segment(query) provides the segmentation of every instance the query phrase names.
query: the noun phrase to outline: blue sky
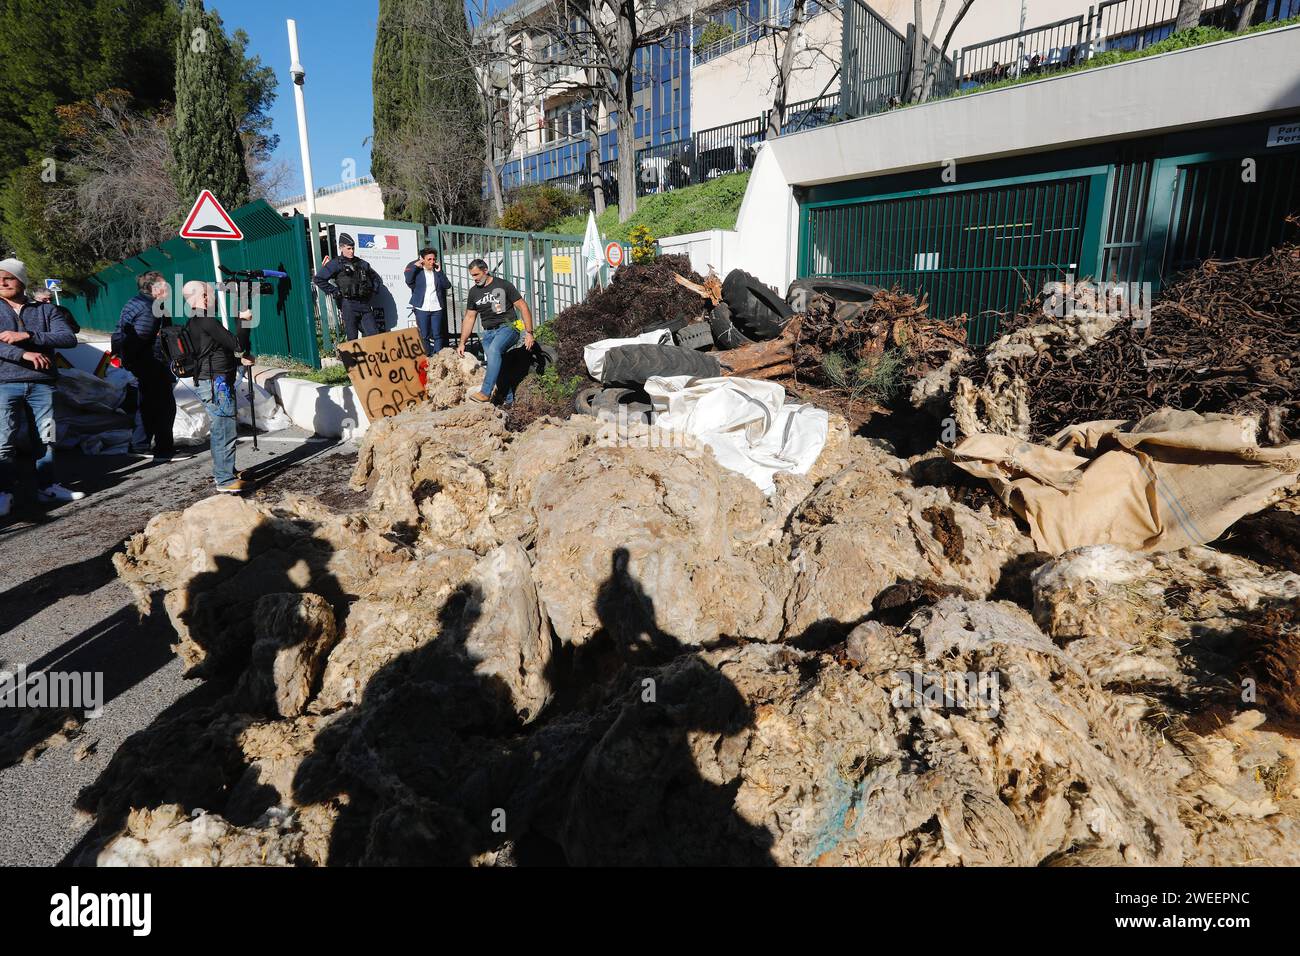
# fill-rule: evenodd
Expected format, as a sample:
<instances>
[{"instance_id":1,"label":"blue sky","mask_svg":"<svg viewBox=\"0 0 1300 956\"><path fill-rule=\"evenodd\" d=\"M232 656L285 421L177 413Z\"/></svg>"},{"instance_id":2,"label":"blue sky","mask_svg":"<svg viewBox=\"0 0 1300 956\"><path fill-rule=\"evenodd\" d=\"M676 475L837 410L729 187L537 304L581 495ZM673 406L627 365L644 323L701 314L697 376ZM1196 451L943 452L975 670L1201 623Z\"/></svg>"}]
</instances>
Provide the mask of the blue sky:
<instances>
[{"instance_id":1,"label":"blue sky","mask_svg":"<svg viewBox=\"0 0 1300 956\"><path fill-rule=\"evenodd\" d=\"M228 31L241 27L250 35L249 51L275 70L279 82L276 101L272 108L273 131L281 137L276 159L285 162L292 172L285 190L291 195L304 192L292 83L288 75L289 57L286 19L296 19L301 58L307 74L305 89L314 179L317 188L338 183L344 178L343 162L350 158L356 162L355 176L370 175L370 146L364 142L372 133L371 79L378 1L345 2L341 0L208 0L207 8L218 10Z\"/></svg>"},{"instance_id":2,"label":"blue sky","mask_svg":"<svg viewBox=\"0 0 1300 956\"><path fill-rule=\"evenodd\" d=\"M275 160L284 162L292 172L284 191L290 196L304 193L292 82L289 77L287 19L296 19L301 58L307 75L305 90L314 183L317 188L342 182L345 160L355 160L354 176L369 176L371 149L366 141L373 131L372 67L379 0L207 0L206 7L218 10L229 32L241 26L250 36L249 51L275 70L279 82L276 101L272 108L273 131L281 137ZM507 5L510 0L490 0L493 11Z\"/></svg>"}]
</instances>

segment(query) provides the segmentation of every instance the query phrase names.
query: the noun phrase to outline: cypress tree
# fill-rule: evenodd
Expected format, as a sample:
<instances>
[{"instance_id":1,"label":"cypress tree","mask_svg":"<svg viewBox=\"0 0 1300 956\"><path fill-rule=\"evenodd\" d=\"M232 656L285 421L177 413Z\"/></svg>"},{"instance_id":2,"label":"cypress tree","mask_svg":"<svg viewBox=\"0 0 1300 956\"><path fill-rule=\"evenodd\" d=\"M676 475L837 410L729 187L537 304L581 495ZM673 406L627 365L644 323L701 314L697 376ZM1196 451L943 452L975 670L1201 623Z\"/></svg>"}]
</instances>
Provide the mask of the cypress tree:
<instances>
[{"instance_id":1,"label":"cypress tree","mask_svg":"<svg viewBox=\"0 0 1300 956\"><path fill-rule=\"evenodd\" d=\"M216 15L206 12L201 0L187 0L183 9L176 45L176 119L171 135L174 163L174 176L183 206L182 216L203 188L209 189L228 210L247 203L249 196L249 180L230 79L236 72L232 63L233 51Z\"/></svg>"},{"instance_id":2,"label":"cypress tree","mask_svg":"<svg viewBox=\"0 0 1300 956\"><path fill-rule=\"evenodd\" d=\"M470 41L463 0L380 0L372 78L374 135L371 171L384 196L386 217L426 223L431 215L426 203L419 199L420 167L391 161L385 152L404 137L449 137L462 144L470 156L482 155L482 132L478 127L478 102L466 52ZM479 223L482 209L475 199L465 201L454 217L459 224ZM465 195L476 197L481 187L481 171L471 167L466 173ZM412 25L432 15L440 26L434 31L415 29Z\"/></svg>"}]
</instances>

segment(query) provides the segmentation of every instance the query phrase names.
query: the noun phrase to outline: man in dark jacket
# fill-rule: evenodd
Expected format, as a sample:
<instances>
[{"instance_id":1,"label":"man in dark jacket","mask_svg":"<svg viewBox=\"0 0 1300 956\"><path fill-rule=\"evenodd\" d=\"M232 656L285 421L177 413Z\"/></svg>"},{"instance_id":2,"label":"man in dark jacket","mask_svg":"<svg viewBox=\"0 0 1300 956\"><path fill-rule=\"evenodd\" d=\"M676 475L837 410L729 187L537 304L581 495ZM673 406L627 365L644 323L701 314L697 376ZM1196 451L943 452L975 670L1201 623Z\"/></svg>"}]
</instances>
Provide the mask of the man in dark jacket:
<instances>
[{"instance_id":1,"label":"man in dark jacket","mask_svg":"<svg viewBox=\"0 0 1300 956\"><path fill-rule=\"evenodd\" d=\"M111 349L121 360L123 366L135 376L139 383L141 407L140 414L147 442L152 442L155 460L166 461L174 456L173 430L176 413L174 393L175 380L162 354L158 333L164 323L166 302L171 290L161 273L152 270L137 277L139 293L128 301L122 311L116 331L111 335Z\"/></svg>"},{"instance_id":2,"label":"man in dark jacket","mask_svg":"<svg viewBox=\"0 0 1300 956\"><path fill-rule=\"evenodd\" d=\"M185 284L182 291L190 317L187 326L195 356L195 386L211 422L210 443L213 461L213 476L218 492L238 494L252 487L240 478L235 468L237 425L237 408L235 392L235 378L239 365L252 366L254 361L251 351L249 329L243 320L252 318L251 310L241 313L238 336L232 334L214 314L215 292L210 283L195 280Z\"/></svg>"},{"instance_id":3,"label":"man in dark jacket","mask_svg":"<svg viewBox=\"0 0 1300 956\"><path fill-rule=\"evenodd\" d=\"M369 336L381 332L382 312L370 302L382 285L382 279L366 261L356 256L353 238L348 233L341 233L338 240L339 256L332 258L315 273L312 281L315 286L335 298L339 303L345 327L347 341L355 340L361 332Z\"/></svg>"},{"instance_id":4,"label":"man in dark jacket","mask_svg":"<svg viewBox=\"0 0 1300 956\"><path fill-rule=\"evenodd\" d=\"M446 295L451 285L444 272L440 269L436 250L427 246L420 251L420 258L407 265L404 271L405 282L412 291L410 304L414 312L421 341L429 355L435 355L445 346L447 337L447 317Z\"/></svg>"},{"instance_id":5,"label":"man in dark jacket","mask_svg":"<svg viewBox=\"0 0 1300 956\"><path fill-rule=\"evenodd\" d=\"M75 335L81 333L81 328L67 308L55 302L53 295L49 290L39 290L31 296L34 301L39 304L53 304Z\"/></svg>"},{"instance_id":6,"label":"man in dark jacket","mask_svg":"<svg viewBox=\"0 0 1300 956\"><path fill-rule=\"evenodd\" d=\"M35 421L37 497L43 503L68 502L82 498L84 493L70 491L57 482L54 463L56 432L54 397L57 374L55 350L76 346L76 337L53 305L30 302L26 297L27 274L25 265L17 259L0 259L0 518L11 511L14 486L14 441L23 404L30 410Z\"/></svg>"}]
</instances>

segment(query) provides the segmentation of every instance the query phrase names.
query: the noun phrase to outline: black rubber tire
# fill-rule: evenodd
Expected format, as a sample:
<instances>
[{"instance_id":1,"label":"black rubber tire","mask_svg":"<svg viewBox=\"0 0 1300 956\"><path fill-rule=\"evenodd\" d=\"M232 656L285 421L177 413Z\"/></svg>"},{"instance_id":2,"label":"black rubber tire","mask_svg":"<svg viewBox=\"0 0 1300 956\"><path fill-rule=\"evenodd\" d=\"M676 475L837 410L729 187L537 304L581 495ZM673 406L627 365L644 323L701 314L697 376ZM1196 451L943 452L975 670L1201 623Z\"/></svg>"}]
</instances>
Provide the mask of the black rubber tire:
<instances>
[{"instance_id":1,"label":"black rubber tire","mask_svg":"<svg viewBox=\"0 0 1300 956\"><path fill-rule=\"evenodd\" d=\"M599 385L593 385L582 389L575 395L574 402L575 413L590 416L596 415L593 405L593 401L604 389Z\"/></svg>"},{"instance_id":2,"label":"black rubber tire","mask_svg":"<svg viewBox=\"0 0 1300 956\"><path fill-rule=\"evenodd\" d=\"M813 277L799 278L791 283L787 293L787 300L792 301L796 290L805 290L808 295L815 293L824 294L838 302L853 302L864 303L872 301L877 293L881 291L879 287L851 280Z\"/></svg>"},{"instance_id":3,"label":"black rubber tire","mask_svg":"<svg viewBox=\"0 0 1300 956\"><path fill-rule=\"evenodd\" d=\"M535 341L532 351L532 366L540 374L544 372L547 367L558 363L558 352L553 346L545 345Z\"/></svg>"},{"instance_id":4,"label":"black rubber tire","mask_svg":"<svg viewBox=\"0 0 1300 956\"><path fill-rule=\"evenodd\" d=\"M711 329L709 325L703 322L693 322L688 324L674 333L674 342L679 346L699 351L707 351L713 348Z\"/></svg>"},{"instance_id":5,"label":"black rubber tire","mask_svg":"<svg viewBox=\"0 0 1300 956\"><path fill-rule=\"evenodd\" d=\"M662 320L644 325L640 331L641 334L662 329L667 329L675 335L677 331L689 324L691 320L682 318L680 319Z\"/></svg>"},{"instance_id":6,"label":"black rubber tire","mask_svg":"<svg viewBox=\"0 0 1300 956\"><path fill-rule=\"evenodd\" d=\"M604 420L648 423L652 407L649 397L643 390L619 387L605 388L595 396L592 402L592 412L595 417Z\"/></svg>"},{"instance_id":7,"label":"black rubber tire","mask_svg":"<svg viewBox=\"0 0 1300 956\"><path fill-rule=\"evenodd\" d=\"M753 344L753 340L750 339L737 329L732 321L731 312L727 304L723 302L714 308L709 321L715 347L719 350L727 350L740 347L744 345Z\"/></svg>"},{"instance_id":8,"label":"black rubber tire","mask_svg":"<svg viewBox=\"0 0 1300 956\"><path fill-rule=\"evenodd\" d=\"M752 275L742 270L732 270L723 282L723 299L731 310L733 324L749 338L760 341L775 338L780 334L793 312L786 301Z\"/></svg>"},{"instance_id":9,"label":"black rubber tire","mask_svg":"<svg viewBox=\"0 0 1300 956\"><path fill-rule=\"evenodd\" d=\"M710 355L673 345L636 344L616 347L607 352L604 361L602 380L604 384L641 388L648 378L655 376L673 376L686 375L699 378L716 377L722 372L717 359Z\"/></svg>"}]
</instances>

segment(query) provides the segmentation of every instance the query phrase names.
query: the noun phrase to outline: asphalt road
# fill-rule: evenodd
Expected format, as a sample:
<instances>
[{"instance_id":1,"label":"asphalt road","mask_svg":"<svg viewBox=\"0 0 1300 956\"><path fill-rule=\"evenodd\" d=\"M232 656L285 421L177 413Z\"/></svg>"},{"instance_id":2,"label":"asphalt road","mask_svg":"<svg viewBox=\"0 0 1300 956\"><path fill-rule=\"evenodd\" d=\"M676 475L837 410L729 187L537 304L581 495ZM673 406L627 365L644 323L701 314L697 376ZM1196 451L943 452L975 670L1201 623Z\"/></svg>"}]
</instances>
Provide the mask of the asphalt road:
<instances>
[{"instance_id":1,"label":"asphalt road","mask_svg":"<svg viewBox=\"0 0 1300 956\"><path fill-rule=\"evenodd\" d=\"M181 679L179 663L169 648L175 634L165 617L157 612L141 622L127 588L116 579L110 556L156 513L181 509L214 493L210 457L205 448L190 460L156 464L144 457L86 457L66 452L58 463L66 485L88 493L84 500L46 511L35 508L0 520L0 670L76 672L103 671L105 701L102 716L82 722L76 734L32 759L0 767L0 865L51 865L60 863L90 827L90 819L78 819L72 805L80 789L96 780L122 742L196 687ZM240 436L237 466L258 476L259 496L277 497L276 486L301 490L303 469L344 479L351 469L352 446L289 429L259 437L260 451L252 450L251 438ZM40 742L60 721L53 711L32 727L20 726L20 716L11 708L0 708L0 752L17 740L20 751Z\"/></svg>"}]
</instances>

